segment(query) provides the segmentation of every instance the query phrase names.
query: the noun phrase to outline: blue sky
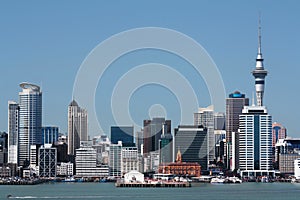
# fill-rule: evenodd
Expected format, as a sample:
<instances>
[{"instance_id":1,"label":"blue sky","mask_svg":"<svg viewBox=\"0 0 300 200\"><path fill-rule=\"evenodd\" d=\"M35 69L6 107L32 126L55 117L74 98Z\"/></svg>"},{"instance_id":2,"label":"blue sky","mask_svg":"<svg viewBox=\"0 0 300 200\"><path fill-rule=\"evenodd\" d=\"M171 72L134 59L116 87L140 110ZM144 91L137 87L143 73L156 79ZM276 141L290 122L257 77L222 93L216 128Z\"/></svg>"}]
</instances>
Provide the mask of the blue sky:
<instances>
[{"instance_id":1,"label":"blue sky","mask_svg":"<svg viewBox=\"0 0 300 200\"><path fill-rule=\"evenodd\" d=\"M90 51L101 42L113 35L129 29L150 26L168 28L181 32L191 37L204 47L216 64L222 76L226 90L227 95L235 90L239 90L246 94L250 99L254 90L254 79L250 72L254 69L257 50L257 24L259 10L262 14L262 52L265 60L264 64L269 73L266 79L265 102L274 121L282 123L288 130L289 136L300 137L300 129L297 124L300 109L298 105L300 80L298 77L300 73L299 64L300 41L299 37L300 27L300 3L296 1L283 1L256 0L251 1L66 1L0 1L0 72L1 76L0 92L0 130L7 131L7 100L18 100L19 83L25 81L31 82L42 85L43 95L43 125L57 125L64 134L67 130L67 106L72 98L73 85L79 67ZM122 74L135 65L150 62L166 63L171 66L187 66L181 73L190 81L199 99L199 104L204 107L210 104L209 94L202 78L195 75L188 65L178 58L165 52L147 50L130 54L118 59L107 72L104 78L104 86L98 86L95 98L98 118L103 124L105 132L109 133L109 126L114 124L109 107L111 91L116 81ZM130 112L133 118L138 124L142 124L142 120L148 117L148 109L154 104L163 104L174 126L179 120L178 102L173 94L167 88L163 88L156 85L149 85L141 88L133 94L130 100ZM90 130L90 135L96 135L95 130Z\"/></svg>"}]
</instances>

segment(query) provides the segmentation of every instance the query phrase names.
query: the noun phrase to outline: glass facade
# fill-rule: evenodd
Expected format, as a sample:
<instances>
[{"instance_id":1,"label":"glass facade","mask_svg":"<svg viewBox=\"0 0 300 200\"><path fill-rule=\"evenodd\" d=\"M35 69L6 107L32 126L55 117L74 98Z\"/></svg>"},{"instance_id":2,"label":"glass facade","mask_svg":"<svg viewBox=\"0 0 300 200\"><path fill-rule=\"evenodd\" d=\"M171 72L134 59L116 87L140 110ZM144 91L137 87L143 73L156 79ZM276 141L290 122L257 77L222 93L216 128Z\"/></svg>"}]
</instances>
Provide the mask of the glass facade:
<instances>
[{"instance_id":1,"label":"glass facade","mask_svg":"<svg viewBox=\"0 0 300 200\"><path fill-rule=\"evenodd\" d=\"M112 126L111 129L111 143L114 144L118 144L118 141L122 141L123 146L134 146L134 135L133 137L134 130L133 126Z\"/></svg>"},{"instance_id":2,"label":"glass facade","mask_svg":"<svg viewBox=\"0 0 300 200\"><path fill-rule=\"evenodd\" d=\"M39 86L27 83L20 84L22 90L19 94L19 108L20 106L19 115L20 122L19 125L19 147L18 151L19 157L19 165L28 165L30 156L30 145L42 144L41 130L42 124L42 93L40 90Z\"/></svg>"},{"instance_id":3,"label":"glass facade","mask_svg":"<svg viewBox=\"0 0 300 200\"><path fill-rule=\"evenodd\" d=\"M173 146L174 152L176 152L180 151L182 156L182 161L185 162L196 162L201 165L201 169L207 170L208 166L208 151L207 153L208 140L207 142L208 136L207 129L202 126L184 126L180 125L175 129L174 142L173 140L174 148Z\"/></svg>"},{"instance_id":4,"label":"glass facade","mask_svg":"<svg viewBox=\"0 0 300 200\"><path fill-rule=\"evenodd\" d=\"M59 128L58 127L48 126L46 127L42 127L42 144L53 144L58 141Z\"/></svg>"},{"instance_id":5,"label":"glass facade","mask_svg":"<svg viewBox=\"0 0 300 200\"><path fill-rule=\"evenodd\" d=\"M19 124L19 105L15 102L10 101L9 103L8 101L8 163L11 163L18 164L18 144Z\"/></svg>"}]
</instances>

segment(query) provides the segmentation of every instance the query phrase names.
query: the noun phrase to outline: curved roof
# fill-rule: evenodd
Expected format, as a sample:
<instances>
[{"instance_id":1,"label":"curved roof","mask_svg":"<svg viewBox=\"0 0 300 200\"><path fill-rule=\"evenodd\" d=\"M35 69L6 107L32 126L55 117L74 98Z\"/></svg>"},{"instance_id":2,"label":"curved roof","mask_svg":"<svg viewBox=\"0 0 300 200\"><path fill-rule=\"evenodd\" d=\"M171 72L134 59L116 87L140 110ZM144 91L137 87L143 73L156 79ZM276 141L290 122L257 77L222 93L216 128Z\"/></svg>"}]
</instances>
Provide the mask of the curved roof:
<instances>
[{"instance_id":1,"label":"curved roof","mask_svg":"<svg viewBox=\"0 0 300 200\"><path fill-rule=\"evenodd\" d=\"M32 89L34 91L40 91L40 87L38 85L26 82L21 82L19 86L23 89Z\"/></svg>"}]
</instances>

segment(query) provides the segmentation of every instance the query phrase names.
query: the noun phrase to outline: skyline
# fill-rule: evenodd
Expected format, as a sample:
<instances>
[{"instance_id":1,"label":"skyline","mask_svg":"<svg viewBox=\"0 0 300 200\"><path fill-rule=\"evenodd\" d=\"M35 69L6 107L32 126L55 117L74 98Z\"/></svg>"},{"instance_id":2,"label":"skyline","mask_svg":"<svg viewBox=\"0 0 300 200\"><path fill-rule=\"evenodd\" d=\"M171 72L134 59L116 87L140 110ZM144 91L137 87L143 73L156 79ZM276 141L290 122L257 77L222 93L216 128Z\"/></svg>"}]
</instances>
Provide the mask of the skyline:
<instances>
[{"instance_id":1,"label":"skyline","mask_svg":"<svg viewBox=\"0 0 300 200\"><path fill-rule=\"evenodd\" d=\"M191 37L203 46L216 64L222 76L226 91L226 97L237 89L246 95L249 99L255 90L254 85L255 81L250 72L255 68L255 61L257 54L257 45L258 11L262 12L262 52L264 59L264 64L269 73L266 79L264 102L273 118L273 122L278 122L287 128L288 136L298 137L300 131L295 122L298 113L296 88L299 83L297 79L297 55L300 41L297 35L300 29L297 10L298 2L290 0L287 4L273 3L270 7L271 1L258 1L241 3L236 1L230 1L231 5L222 2L216 5L204 1L185 4L165 2L159 4L146 2L147 6L137 3L127 4L120 1L118 5L93 1L89 4L67 1L61 2L56 4L47 2L43 5L36 2L32 8L30 3L20 2L16 5L8 3L1 7L1 16L0 23L4 30L0 39L0 61L1 65L0 73L6 75L1 78L0 117L0 125L1 131L7 131L7 108L9 99L18 102L19 82L31 82L41 86L43 94L43 125L57 125L63 134L67 132L67 108L72 99L73 84L80 66L83 61L96 45L113 35L132 28L145 27L149 26L167 28L179 31ZM167 63L178 70L181 66L188 66L185 62L168 53L148 50L141 52L131 53L116 61L108 71L104 81L106 88L98 87L96 97L96 110L102 110L101 105L107 105L109 92L123 72L138 64L144 64L154 60L160 63ZM168 114L167 119L172 119L173 130L178 124L178 113L176 100L172 94L164 88L150 85L139 89L132 97L131 108L141 109L141 113L131 113L135 121L139 120L140 124L149 117L146 109L157 103L164 104ZM198 98L200 107L210 106L207 89L202 78L195 75L191 69L183 68L187 72L179 71L189 79ZM111 124L111 118L98 113L99 117L108 126L104 132L109 135L109 127L117 124ZM293 72L283 77L282 69L288 67ZM92 137L101 133L93 133L91 129L89 133ZM118 66L130 63L119 71ZM172 105L167 105L165 94ZM65 13L69 5L72 9ZM173 7L165 11L171 4ZM158 98L152 97L157 93Z\"/></svg>"}]
</instances>

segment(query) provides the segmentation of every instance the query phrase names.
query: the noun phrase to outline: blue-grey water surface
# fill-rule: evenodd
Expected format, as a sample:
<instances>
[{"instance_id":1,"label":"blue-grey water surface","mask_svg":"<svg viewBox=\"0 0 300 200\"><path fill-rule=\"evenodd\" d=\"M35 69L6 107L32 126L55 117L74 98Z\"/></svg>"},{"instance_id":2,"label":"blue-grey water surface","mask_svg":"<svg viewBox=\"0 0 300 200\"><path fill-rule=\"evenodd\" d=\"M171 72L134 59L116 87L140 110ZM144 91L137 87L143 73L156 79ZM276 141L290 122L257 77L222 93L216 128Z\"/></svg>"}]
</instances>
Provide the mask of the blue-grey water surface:
<instances>
[{"instance_id":1,"label":"blue-grey water surface","mask_svg":"<svg viewBox=\"0 0 300 200\"><path fill-rule=\"evenodd\" d=\"M238 200L251 199L274 200L300 200L300 183L295 184L289 183L254 183L230 184L219 185L207 184L193 184L191 188L116 188L113 183L45 183L47 184L33 185L0 185L0 199L7 199L7 195L11 194L13 199L74 199L97 199L114 200L118 199L125 200L133 200L137 199L146 200L150 199L161 200L190 200L188 199L197 200Z\"/></svg>"}]
</instances>

